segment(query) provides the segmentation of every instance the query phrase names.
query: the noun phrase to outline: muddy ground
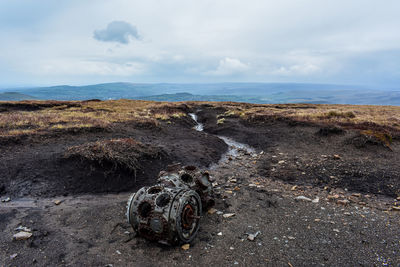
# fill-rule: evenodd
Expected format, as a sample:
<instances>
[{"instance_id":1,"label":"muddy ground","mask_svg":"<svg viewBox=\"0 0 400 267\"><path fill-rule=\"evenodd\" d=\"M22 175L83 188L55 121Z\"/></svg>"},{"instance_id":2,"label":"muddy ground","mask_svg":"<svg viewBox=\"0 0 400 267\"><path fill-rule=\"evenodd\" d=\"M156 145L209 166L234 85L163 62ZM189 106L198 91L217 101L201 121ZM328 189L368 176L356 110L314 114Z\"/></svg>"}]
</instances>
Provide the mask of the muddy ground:
<instances>
[{"instance_id":1,"label":"muddy ground","mask_svg":"<svg viewBox=\"0 0 400 267\"><path fill-rule=\"evenodd\" d=\"M9 197L12 201L0 203L0 265L9 266L111 266L180 266L184 265L261 266L361 266L381 265L400 266L400 212L393 209L400 190L400 143L395 139L390 149L380 145L362 141L355 130L332 131L329 127L274 119L249 122L234 117L228 118L221 124L217 124L216 115L225 111L211 106L196 106L189 111L195 112L205 127L204 133L191 129L195 124L189 117L163 123L155 129L128 123L121 124L108 131L63 134L35 139L23 139L16 144L2 143L0 150L0 194L2 201ZM197 165L203 168L212 167L210 172L219 184L216 188L217 203L215 208L223 213L235 213L233 217L225 218L218 212L203 215L199 233L187 251L177 247L170 247L135 237L125 218L125 205L130 193L144 185L154 183L157 173L172 162ZM154 153L143 153L135 181L132 173L125 169L72 157L66 157L67 148L97 141L123 138L134 138L150 148ZM238 155L220 158L229 148L218 136L227 136L254 148L254 152L240 151ZM13 242L12 237L19 225L31 228L33 236L27 240ZM249 241L246 234L261 231L254 241ZM300 195L315 201L295 200ZM56 206L55 200L62 202Z\"/></svg>"}]
</instances>

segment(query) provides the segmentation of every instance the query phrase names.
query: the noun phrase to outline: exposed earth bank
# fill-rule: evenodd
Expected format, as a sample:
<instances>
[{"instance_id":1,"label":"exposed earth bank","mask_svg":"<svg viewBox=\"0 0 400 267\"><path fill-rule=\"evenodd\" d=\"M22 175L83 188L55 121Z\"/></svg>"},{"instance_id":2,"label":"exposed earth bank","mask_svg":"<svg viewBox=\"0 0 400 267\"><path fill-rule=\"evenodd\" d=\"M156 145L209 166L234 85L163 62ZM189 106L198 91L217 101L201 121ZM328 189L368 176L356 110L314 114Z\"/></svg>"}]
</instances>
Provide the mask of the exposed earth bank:
<instances>
[{"instance_id":1,"label":"exposed earth bank","mask_svg":"<svg viewBox=\"0 0 400 267\"><path fill-rule=\"evenodd\" d=\"M55 136L20 140L15 143L3 142L0 147L0 196L5 202L0 203L0 227L3 233L0 238L0 264L7 266L55 265L66 266L180 266L184 265L261 266L312 266L385 265L398 266L400 262L400 212L396 208L400 185L400 140L394 139L389 148L381 144L361 139L358 131L270 117L249 121L236 116L217 117L226 112L225 108L191 103L184 109L186 113L196 113L200 122L204 123L204 132L194 131L195 122L187 116L153 126L130 123L115 124L109 131L100 130L87 133L61 133ZM217 203L215 209L203 216L198 236L188 250L165 246L135 237L125 218L125 205L130 193L145 185L154 183L158 172L174 162L208 168L218 183L216 187ZM229 147L218 136L226 136L252 147L254 151L240 150L238 154L221 158ZM33 237L18 241L12 240L18 226L28 227ZM261 233L252 241L248 240L248 234ZM226 213L234 213L233 217L225 218Z\"/></svg>"}]
</instances>

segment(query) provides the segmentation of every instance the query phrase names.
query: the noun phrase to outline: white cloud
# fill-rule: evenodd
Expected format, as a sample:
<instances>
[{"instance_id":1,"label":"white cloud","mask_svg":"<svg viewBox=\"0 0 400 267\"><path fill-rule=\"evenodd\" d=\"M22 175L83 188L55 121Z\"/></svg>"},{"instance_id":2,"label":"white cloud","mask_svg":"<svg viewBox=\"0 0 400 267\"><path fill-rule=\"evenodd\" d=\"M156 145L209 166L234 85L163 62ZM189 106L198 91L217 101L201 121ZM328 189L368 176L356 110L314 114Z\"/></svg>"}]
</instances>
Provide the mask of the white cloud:
<instances>
[{"instance_id":1,"label":"white cloud","mask_svg":"<svg viewBox=\"0 0 400 267\"><path fill-rule=\"evenodd\" d=\"M249 70L250 69L249 65L242 62L238 59L226 57L226 58L220 60L218 66L216 70L208 71L205 74L221 76L226 76L230 75L243 73Z\"/></svg>"},{"instance_id":2,"label":"white cloud","mask_svg":"<svg viewBox=\"0 0 400 267\"><path fill-rule=\"evenodd\" d=\"M320 71L319 67L315 65L307 63L304 63L306 64L287 66L282 66L277 69L272 71L271 74L274 75L281 75L285 76L298 75L310 75Z\"/></svg>"}]
</instances>

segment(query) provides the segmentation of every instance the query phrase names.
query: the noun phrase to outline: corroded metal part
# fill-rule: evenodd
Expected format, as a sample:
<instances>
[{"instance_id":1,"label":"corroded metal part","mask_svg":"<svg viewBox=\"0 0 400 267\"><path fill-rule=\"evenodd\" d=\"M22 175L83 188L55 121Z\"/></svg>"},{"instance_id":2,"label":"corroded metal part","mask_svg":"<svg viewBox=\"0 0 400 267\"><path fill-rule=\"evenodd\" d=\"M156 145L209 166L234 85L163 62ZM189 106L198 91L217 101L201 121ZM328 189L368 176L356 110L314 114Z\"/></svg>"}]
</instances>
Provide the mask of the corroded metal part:
<instances>
[{"instance_id":1,"label":"corroded metal part","mask_svg":"<svg viewBox=\"0 0 400 267\"><path fill-rule=\"evenodd\" d=\"M198 230L203 207L208 207L213 204L211 179L208 173L200 170L193 166L183 167L179 165L160 173L157 185L142 188L130 196L127 207L127 219L137 234L151 240L171 244L188 243L192 241L196 235Z\"/></svg>"},{"instance_id":2,"label":"corroded metal part","mask_svg":"<svg viewBox=\"0 0 400 267\"><path fill-rule=\"evenodd\" d=\"M203 207L207 209L211 207L215 204L212 187L212 180L208 172L199 170L196 166L188 166L182 167L179 165L174 165L169 167L169 170L160 172L159 176L158 183L168 186L186 188L196 191L199 195L201 199Z\"/></svg>"}]
</instances>

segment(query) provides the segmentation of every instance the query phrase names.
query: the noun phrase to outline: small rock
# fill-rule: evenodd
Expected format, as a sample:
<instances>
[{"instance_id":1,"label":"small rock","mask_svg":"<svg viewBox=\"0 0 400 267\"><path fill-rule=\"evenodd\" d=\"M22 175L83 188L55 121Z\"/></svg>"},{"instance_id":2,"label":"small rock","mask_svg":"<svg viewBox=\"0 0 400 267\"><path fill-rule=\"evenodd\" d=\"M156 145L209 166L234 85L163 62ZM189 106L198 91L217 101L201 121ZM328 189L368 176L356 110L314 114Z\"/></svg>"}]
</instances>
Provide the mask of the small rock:
<instances>
[{"instance_id":1,"label":"small rock","mask_svg":"<svg viewBox=\"0 0 400 267\"><path fill-rule=\"evenodd\" d=\"M18 231L31 232L33 231L29 228L23 226L19 226L13 230Z\"/></svg>"},{"instance_id":2,"label":"small rock","mask_svg":"<svg viewBox=\"0 0 400 267\"><path fill-rule=\"evenodd\" d=\"M339 197L339 195L337 194L333 195L328 195L327 199L328 197L328 200L332 200L340 198Z\"/></svg>"},{"instance_id":3,"label":"small rock","mask_svg":"<svg viewBox=\"0 0 400 267\"><path fill-rule=\"evenodd\" d=\"M228 191L225 191L225 193L230 194L234 193L230 190L226 190Z\"/></svg>"},{"instance_id":4,"label":"small rock","mask_svg":"<svg viewBox=\"0 0 400 267\"><path fill-rule=\"evenodd\" d=\"M225 218L229 218L235 216L235 213L227 213L222 216Z\"/></svg>"},{"instance_id":5,"label":"small rock","mask_svg":"<svg viewBox=\"0 0 400 267\"><path fill-rule=\"evenodd\" d=\"M20 231L22 232L18 232L18 233L13 235L13 238L16 240L24 240L29 239L32 235L32 233L28 232Z\"/></svg>"},{"instance_id":6,"label":"small rock","mask_svg":"<svg viewBox=\"0 0 400 267\"><path fill-rule=\"evenodd\" d=\"M250 187L256 187L256 184L250 183L252 184L247 185Z\"/></svg>"},{"instance_id":7,"label":"small rock","mask_svg":"<svg viewBox=\"0 0 400 267\"><path fill-rule=\"evenodd\" d=\"M236 191L240 191L240 187L236 186L235 187L233 190Z\"/></svg>"},{"instance_id":8,"label":"small rock","mask_svg":"<svg viewBox=\"0 0 400 267\"><path fill-rule=\"evenodd\" d=\"M400 196L396 198L399 202L400 200Z\"/></svg>"},{"instance_id":9,"label":"small rock","mask_svg":"<svg viewBox=\"0 0 400 267\"><path fill-rule=\"evenodd\" d=\"M118 250L116 250L116 253L119 255L123 254Z\"/></svg>"},{"instance_id":10,"label":"small rock","mask_svg":"<svg viewBox=\"0 0 400 267\"><path fill-rule=\"evenodd\" d=\"M54 203L56 205L60 205L61 203L61 201L59 200L55 200Z\"/></svg>"},{"instance_id":11,"label":"small rock","mask_svg":"<svg viewBox=\"0 0 400 267\"><path fill-rule=\"evenodd\" d=\"M234 265L238 265L239 264L236 260L234 263Z\"/></svg>"},{"instance_id":12,"label":"small rock","mask_svg":"<svg viewBox=\"0 0 400 267\"><path fill-rule=\"evenodd\" d=\"M278 162L278 164L282 164L286 162L283 160L282 160Z\"/></svg>"},{"instance_id":13,"label":"small rock","mask_svg":"<svg viewBox=\"0 0 400 267\"><path fill-rule=\"evenodd\" d=\"M184 250L188 250L190 248L190 244L185 244L180 247Z\"/></svg>"},{"instance_id":14,"label":"small rock","mask_svg":"<svg viewBox=\"0 0 400 267\"><path fill-rule=\"evenodd\" d=\"M349 200L345 199L343 200L337 200L337 204L344 205L345 206L349 204L351 202Z\"/></svg>"},{"instance_id":15,"label":"small rock","mask_svg":"<svg viewBox=\"0 0 400 267\"><path fill-rule=\"evenodd\" d=\"M291 190L292 191L294 191L299 187L296 185L292 187Z\"/></svg>"},{"instance_id":16,"label":"small rock","mask_svg":"<svg viewBox=\"0 0 400 267\"><path fill-rule=\"evenodd\" d=\"M351 213L349 212L344 212L344 215L351 216Z\"/></svg>"},{"instance_id":17,"label":"small rock","mask_svg":"<svg viewBox=\"0 0 400 267\"><path fill-rule=\"evenodd\" d=\"M302 201L311 202L312 200L311 199L304 196L299 196L294 199L297 201Z\"/></svg>"},{"instance_id":18,"label":"small rock","mask_svg":"<svg viewBox=\"0 0 400 267\"><path fill-rule=\"evenodd\" d=\"M361 197L361 194L359 193L353 193L352 196L357 197Z\"/></svg>"},{"instance_id":19,"label":"small rock","mask_svg":"<svg viewBox=\"0 0 400 267\"><path fill-rule=\"evenodd\" d=\"M233 178L234 179L230 179L229 182L233 183L237 183L237 179Z\"/></svg>"},{"instance_id":20,"label":"small rock","mask_svg":"<svg viewBox=\"0 0 400 267\"><path fill-rule=\"evenodd\" d=\"M216 211L217 215L222 215L224 213L221 211L217 211L217 213Z\"/></svg>"},{"instance_id":21,"label":"small rock","mask_svg":"<svg viewBox=\"0 0 400 267\"><path fill-rule=\"evenodd\" d=\"M214 186L214 187L218 185L218 182L214 182L213 181L212 186Z\"/></svg>"},{"instance_id":22,"label":"small rock","mask_svg":"<svg viewBox=\"0 0 400 267\"><path fill-rule=\"evenodd\" d=\"M337 160L341 159L340 155L335 154L334 156L333 154L333 158L336 160Z\"/></svg>"},{"instance_id":23,"label":"small rock","mask_svg":"<svg viewBox=\"0 0 400 267\"><path fill-rule=\"evenodd\" d=\"M210 208L210 210L209 208L207 212L209 213L207 214L213 214L217 212L218 211L214 208Z\"/></svg>"},{"instance_id":24,"label":"small rock","mask_svg":"<svg viewBox=\"0 0 400 267\"><path fill-rule=\"evenodd\" d=\"M320 201L319 197L317 197L311 201L313 202L311 203L319 203L319 199Z\"/></svg>"},{"instance_id":25,"label":"small rock","mask_svg":"<svg viewBox=\"0 0 400 267\"><path fill-rule=\"evenodd\" d=\"M398 211L400 211L400 207L398 206L392 206L392 209Z\"/></svg>"},{"instance_id":26,"label":"small rock","mask_svg":"<svg viewBox=\"0 0 400 267\"><path fill-rule=\"evenodd\" d=\"M290 240L294 240L296 238L292 236L288 236L289 241Z\"/></svg>"},{"instance_id":27,"label":"small rock","mask_svg":"<svg viewBox=\"0 0 400 267\"><path fill-rule=\"evenodd\" d=\"M18 255L19 254L15 253L11 255L10 254L10 259L13 259L17 257Z\"/></svg>"},{"instance_id":28,"label":"small rock","mask_svg":"<svg viewBox=\"0 0 400 267\"><path fill-rule=\"evenodd\" d=\"M333 231L338 233L341 232L337 229L333 229Z\"/></svg>"},{"instance_id":29,"label":"small rock","mask_svg":"<svg viewBox=\"0 0 400 267\"><path fill-rule=\"evenodd\" d=\"M7 202L11 201L11 198L9 197L6 198L1 201L3 202Z\"/></svg>"},{"instance_id":30,"label":"small rock","mask_svg":"<svg viewBox=\"0 0 400 267\"><path fill-rule=\"evenodd\" d=\"M222 236L222 232L220 232L216 234L219 236Z\"/></svg>"},{"instance_id":31,"label":"small rock","mask_svg":"<svg viewBox=\"0 0 400 267\"><path fill-rule=\"evenodd\" d=\"M230 250L234 250L234 247L230 247Z\"/></svg>"},{"instance_id":32,"label":"small rock","mask_svg":"<svg viewBox=\"0 0 400 267\"><path fill-rule=\"evenodd\" d=\"M257 236L262 232L258 231L254 234L248 233L246 234L248 235L247 239L251 241L254 241Z\"/></svg>"},{"instance_id":33,"label":"small rock","mask_svg":"<svg viewBox=\"0 0 400 267\"><path fill-rule=\"evenodd\" d=\"M322 221L320 220L322 219L318 219L318 218L313 221L318 222Z\"/></svg>"}]
</instances>

